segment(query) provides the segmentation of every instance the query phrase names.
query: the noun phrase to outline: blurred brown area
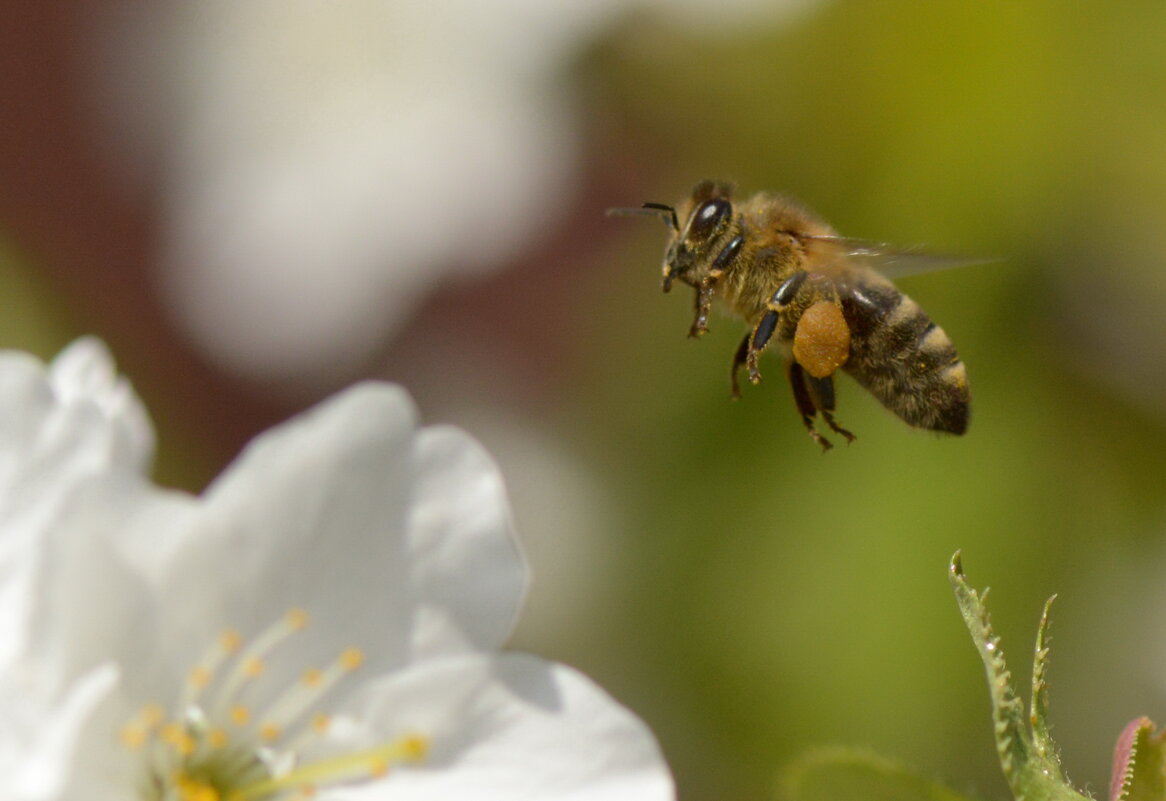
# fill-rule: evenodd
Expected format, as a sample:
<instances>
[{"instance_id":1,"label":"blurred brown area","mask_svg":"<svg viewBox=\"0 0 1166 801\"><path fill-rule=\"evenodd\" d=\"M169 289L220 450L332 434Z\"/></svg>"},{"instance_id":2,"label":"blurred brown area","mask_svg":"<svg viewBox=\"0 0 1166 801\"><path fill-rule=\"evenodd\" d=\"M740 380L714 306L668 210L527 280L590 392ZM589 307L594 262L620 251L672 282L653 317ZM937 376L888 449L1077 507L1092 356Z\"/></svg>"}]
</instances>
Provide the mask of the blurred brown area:
<instances>
[{"instance_id":1,"label":"blurred brown area","mask_svg":"<svg viewBox=\"0 0 1166 801\"><path fill-rule=\"evenodd\" d=\"M114 180L107 156L94 137L91 86L86 77L84 56L92 53L91 31L105 8L118 3L34 3L4 2L5 25L0 26L0 95L4 121L0 129L0 216L11 245L47 274L67 313L71 334L94 333L109 342L125 372L132 376L156 418L181 420L180 429L199 432L193 455L199 462L169 467L162 478L197 489L256 432L291 412L285 404L232 380L201 358L177 334L158 302L154 285L159 226L156 186L148 184L131 193L129 182Z\"/></svg>"}]
</instances>

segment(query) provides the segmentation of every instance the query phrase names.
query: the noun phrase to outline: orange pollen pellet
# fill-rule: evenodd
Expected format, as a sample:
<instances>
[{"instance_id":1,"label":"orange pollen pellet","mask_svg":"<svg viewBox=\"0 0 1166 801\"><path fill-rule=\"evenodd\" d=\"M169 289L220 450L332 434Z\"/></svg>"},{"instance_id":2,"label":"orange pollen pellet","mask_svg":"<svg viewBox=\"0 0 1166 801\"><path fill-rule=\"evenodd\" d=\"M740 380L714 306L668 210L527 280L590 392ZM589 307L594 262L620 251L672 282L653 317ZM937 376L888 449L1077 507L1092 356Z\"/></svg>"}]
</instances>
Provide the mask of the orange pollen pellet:
<instances>
[{"instance_id":1,"label":"orange pollen pellet","mask_svg":"<svg viewBox=\"0 0 1166 801\"><path fill-rule=\"evenodd\" d=\"M825 378L831 375L848 360L851 333L839 307L831 301L819 301L805 310L797 324L792 352L795 360L814 378Z\"/></svg>"}]
</instances>

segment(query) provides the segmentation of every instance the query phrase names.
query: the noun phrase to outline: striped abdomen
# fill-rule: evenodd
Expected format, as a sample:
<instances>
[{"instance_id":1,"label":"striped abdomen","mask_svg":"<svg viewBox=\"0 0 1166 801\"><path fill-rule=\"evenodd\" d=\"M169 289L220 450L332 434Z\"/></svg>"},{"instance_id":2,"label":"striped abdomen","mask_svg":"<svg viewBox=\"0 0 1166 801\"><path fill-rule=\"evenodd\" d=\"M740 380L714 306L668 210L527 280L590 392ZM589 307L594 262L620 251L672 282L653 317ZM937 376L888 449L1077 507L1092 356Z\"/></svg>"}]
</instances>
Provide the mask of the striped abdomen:
<instances>
[{"instance_id":1,"label":"striped abdomen","mask_svg":"<svg viewBox=\"0 0 1166 801\"><path fill-rule=\"evenodd\" d=\"M852 333L850 355L844 369L887 407L913 426L959 434L966 432L969 415L969 393L966 369L946 333L930 319L915 302L884 280L875 279L860 286L851 286L841 297L843 313Z\"/></svg>"}]
</instances>

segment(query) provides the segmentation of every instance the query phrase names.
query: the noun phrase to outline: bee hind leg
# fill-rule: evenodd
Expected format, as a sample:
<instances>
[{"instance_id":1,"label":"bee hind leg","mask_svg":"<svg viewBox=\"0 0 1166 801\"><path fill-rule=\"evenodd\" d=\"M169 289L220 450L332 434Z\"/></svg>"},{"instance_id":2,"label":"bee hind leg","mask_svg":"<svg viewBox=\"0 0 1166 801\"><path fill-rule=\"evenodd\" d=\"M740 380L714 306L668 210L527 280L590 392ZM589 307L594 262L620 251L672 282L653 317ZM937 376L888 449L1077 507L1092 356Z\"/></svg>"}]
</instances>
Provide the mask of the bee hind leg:
<instances>
[{"instance_id":1,"label":"bee hind leg","mask_svg":"<svg viewBox=\"0 0 1166 801\"><path fill-rule=\"evenodd\" d=\"M796 407L801 416L811 438L820 445L824 453L833 447L832 443L821 435L817 430L814 423L814 418L819 410L819 406L811 392L810 385L806 382L809 378L797 362L791 360L787 366L788 376L793 393ZM834 429L834 424L828 416L828 412L824 412L823 416Z\"/></svg>"},{"instance_id":2,"label":"bee hind leg","mask_svg":"<svg viewBox=\"0 0 1166 801\"><path fill-rule=\"evenodd\" d=\"M817 408L832 431L841 435L849 442L853 442L856 438L854 434L840 426L834 419L832 414L835 408L835 396L832 376L827 376L823 378L816 378L806 374L805 379L812 395Z\"/></svg>"}]
</instances>

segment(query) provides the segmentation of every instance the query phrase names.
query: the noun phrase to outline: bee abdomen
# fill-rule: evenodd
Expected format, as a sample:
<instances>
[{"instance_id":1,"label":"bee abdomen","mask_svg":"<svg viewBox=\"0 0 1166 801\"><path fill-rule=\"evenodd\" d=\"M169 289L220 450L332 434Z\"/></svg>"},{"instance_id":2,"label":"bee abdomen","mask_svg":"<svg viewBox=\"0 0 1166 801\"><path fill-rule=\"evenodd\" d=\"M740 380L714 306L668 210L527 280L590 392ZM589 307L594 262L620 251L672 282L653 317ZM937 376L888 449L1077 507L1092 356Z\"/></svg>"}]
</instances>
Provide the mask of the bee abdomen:
<instances>
[{"instance_id":1,"label":"bee abdomen","mask_svg":"<svg viewBox=\"0 0 1166 801\"><path fill-rule=\"evenodd\" d=\"M856 288L843 299L843 312L852 330L851 353L845 369L888 408L912 426L958 434L966 432L969 413L969 394L966 370L947 334L925 314L915 302L887 283Z\"/></svg>"}]
</instances>

